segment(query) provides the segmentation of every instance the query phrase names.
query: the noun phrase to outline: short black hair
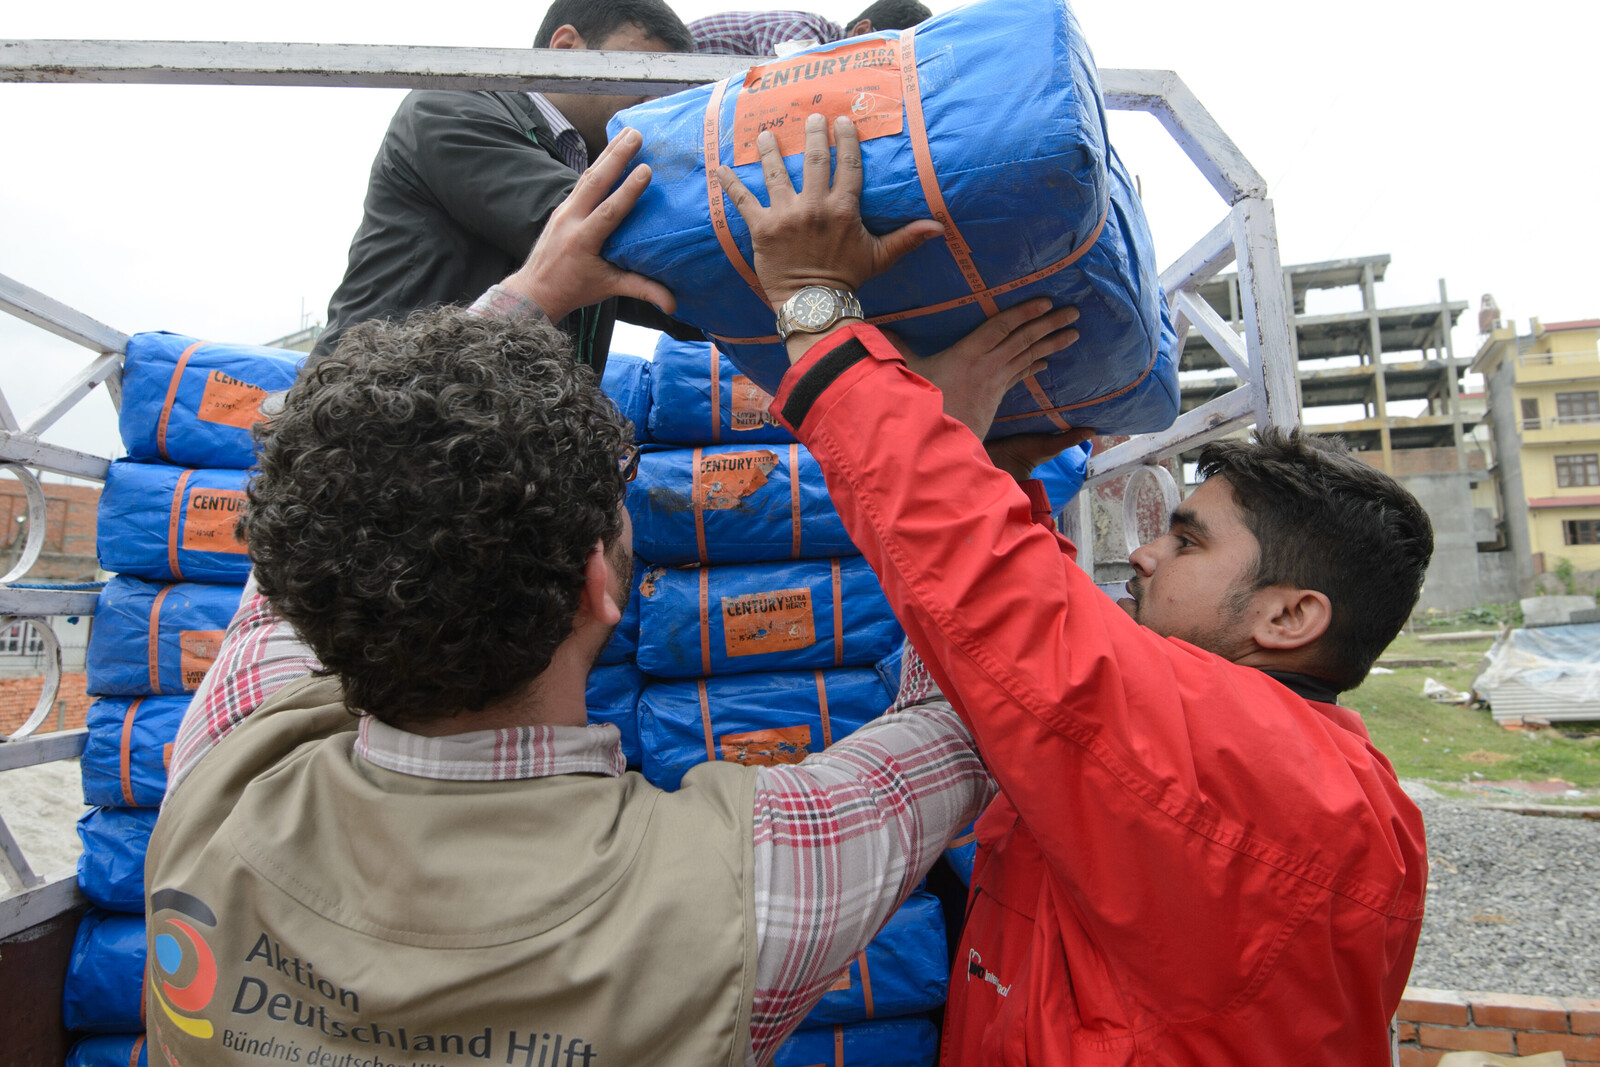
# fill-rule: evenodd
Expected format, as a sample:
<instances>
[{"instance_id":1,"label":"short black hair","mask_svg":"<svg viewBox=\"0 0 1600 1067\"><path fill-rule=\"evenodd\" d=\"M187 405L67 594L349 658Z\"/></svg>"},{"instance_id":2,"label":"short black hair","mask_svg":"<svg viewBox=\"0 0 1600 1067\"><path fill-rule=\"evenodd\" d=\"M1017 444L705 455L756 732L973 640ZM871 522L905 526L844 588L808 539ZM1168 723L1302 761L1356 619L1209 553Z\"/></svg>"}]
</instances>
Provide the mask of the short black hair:
<instances>
[{"instance_id":1,"label":"short black hair","mask_svg":"<svg viewBox=\"0 0 1600 1067\"><path fill-rule=\"evenodd\" d=\"M689 53L694 50L693 36L676 13L661 0L556 0L548 9L534 40L534 47L548 47L556 30L563 25L572 25L591 48L615 32L631 24L675 52Z\"/></svg>"},{"instance_id":2,"label":"short black hair","mask_svg":"<svg viewBox=\"0 0 1600 1067\"><path fill-rule=\"evenodd\" d=\"M1278 585L1320 591L1329 597L1332 609L1330 626L1317 644L1318 669L1307 671L1345 690L1355 688L1406 623L1419 598L1433 548L1432 524L1417 499L1394 479L1355 456L1337 439L1271 429L1257 432L1255 442L1227 441L1206 445L1197 463L1202 477L1223 476L1231 486L1245 522L1260 545L1252 581L1255 589Z\"/></svg>"},{"instance_id":3,"label":"short black hair","mask_svg":"<svg viewBox=\"0 0 1600 1067\"><path fill-rule=\"evenodd\" d=\"M557 646L572 632L589 554L597 542L614 547L622 532L624 481L618 462L632 430L599 388L592 370L575 364L566 335L544 322L507 323L448 308L417 312L401 323L367 321L345 331L333 353L305 372L287 393L283 409L257 428L261 456L240 526L261 591L343 685L347 706L398 726L479 710L545 671Z\"/></svg>"},{"instance_id":4,"label":"short black hair","mask_svg":"<svg viewBox=\"0 0 1600 1067\"><path fill-rule=\"evenodd\" d=\"M932 14L929 8L916 0L877 0L872 5L844 25L847 31L865 18L870 21L874 31L907 29L929 19Z\"/></svg>"}]
</instances>

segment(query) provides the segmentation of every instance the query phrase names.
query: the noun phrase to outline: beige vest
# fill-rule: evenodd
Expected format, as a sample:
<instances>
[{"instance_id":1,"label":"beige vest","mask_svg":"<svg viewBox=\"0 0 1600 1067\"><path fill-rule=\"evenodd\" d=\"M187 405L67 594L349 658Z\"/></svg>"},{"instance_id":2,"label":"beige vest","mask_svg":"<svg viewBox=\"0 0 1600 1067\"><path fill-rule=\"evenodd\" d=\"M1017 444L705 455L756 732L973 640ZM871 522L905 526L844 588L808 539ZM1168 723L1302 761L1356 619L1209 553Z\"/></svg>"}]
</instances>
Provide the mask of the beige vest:
<instances>
[{"instance_id":1,"label":"beige vest","mask_svg":"<svg viewBox=\"0 0 1600 1067\"><path fill-rule=\"evenodd\" d=\"M398 775L352 757L354 725L332 680L311 680L286 687L203 759L167 802L150 843L146 872L150 959L147 1012L151 1047L179 1067L220 1064L368 1067L492 1064L537 1067L737 1064L747 1043L756 961L751 865L754 774L747 768L715 762L692 770L677 793L663 793L637 776L566 775L508 782L458 783Z\"/></svg>"}]
</instances>

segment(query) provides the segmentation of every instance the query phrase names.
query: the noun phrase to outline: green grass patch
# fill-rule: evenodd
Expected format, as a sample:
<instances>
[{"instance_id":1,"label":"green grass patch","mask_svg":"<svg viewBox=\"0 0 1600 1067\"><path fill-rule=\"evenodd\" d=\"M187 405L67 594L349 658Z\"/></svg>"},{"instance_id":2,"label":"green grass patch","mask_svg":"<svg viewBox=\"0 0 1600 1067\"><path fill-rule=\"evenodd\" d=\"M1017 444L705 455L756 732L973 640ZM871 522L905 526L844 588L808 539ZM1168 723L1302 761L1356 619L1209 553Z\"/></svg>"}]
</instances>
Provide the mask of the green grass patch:
<instances>
[{"instance_id":1,"label":"green grass patch","mask_svg":"<svg viewBox=\"0 0 1600 1067\"><path fill-rule=\"evenodd\" d=\"M1562 779L1582 788L1600 787L1600 724L1561 724L1552 729L1508 730L1494 723L1488 711L1441 704L1422 696L1423 681L1429 676L1454 689L1466 691L1491 640L1460 644L1423 642L1415 634L1402 634L1384 654L1385 659L1444 659L1441 665L1395 668L1393 674L1372 674L1361 687L1343 695L1340 702L1362 714L1375 745L1391 760L1400 776L1445 782Z\"/></svg>"}]
</instances>

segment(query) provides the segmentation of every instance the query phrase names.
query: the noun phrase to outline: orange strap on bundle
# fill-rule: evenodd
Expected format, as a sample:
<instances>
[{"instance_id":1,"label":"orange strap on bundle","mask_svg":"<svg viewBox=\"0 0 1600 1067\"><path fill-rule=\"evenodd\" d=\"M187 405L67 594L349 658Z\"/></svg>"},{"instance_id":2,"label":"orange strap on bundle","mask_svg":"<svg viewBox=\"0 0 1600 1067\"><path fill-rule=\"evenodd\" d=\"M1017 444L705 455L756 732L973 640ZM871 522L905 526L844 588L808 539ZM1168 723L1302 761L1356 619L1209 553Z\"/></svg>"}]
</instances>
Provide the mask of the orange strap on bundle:
<instances>
[{"instance_id":1,"label":"orange strap on bundle","mask_svg":"<svg viewBox=\"0 0 1600 1067\"><path fill-rule=\"evenodd\" d=\"M833 610L833 628L835 648L834 659L834 666L842 666L844 662L844 641L841 570L839 558L835 557L830 561L831 567Z\"/></svg>"},{"instance_id":2,"label":"orange strap on bundle","mask_svg":"<svg viewBox=\"0 0 1600 1067\"><path fill-rule=\"evenodd\" d=\"M697 682L697 689L701 712L708 761L713 761L717 759L715 740L710 713L708 694L706 682L702 679Z\"/></svg>"},{"instance_id":3,"label":"orange strap on bundle","mask_svg":"<svg viewBox=\"0 0 1600 1067\"><path fill-rule=\"evenodd\" d=\"M137 806L133 792L131 777L131 746L136 714L145 699L141 697L132 701L125 715L120 741L120 778L122 795L129 807Z\"/></svg>"},{"instance_id":4,"label":"orange strap on bundle","mask_svg":"<svg viewBox=\"0 0 1600 1067\"><path fill-rule=\"evenodd\" d=\"M799 559L801 555L802 535L801 495L799 449L797 442L789 445L789 459L790 493L792 524L792 559Z\"/></svg>"},{"instance_id":5,"label":"orange strap on bundle","mask_svg":"<svg viewBox=\"0 0 1600 1067\"><path fill-rule=\"evenodd\" d=\"M163 459L170 460L167 449L167 434L170 418L180 386L182 375L191 356L196 350L210 342L198 341L184 349L176 363L159 418L157 432L157 449Z\"/></svg>"},{"instance_id":6,"label":"orange strap on bundle","mask_svg":"<svg viewBox=\"0 0 1600 1067\"><path fill-rule=\"evenodd\" d=\"M154 599L150 613L148 653L149 679L152 693L159 694L163 692L160 682L159 667L159 623L161 606L173 587L169 585L163 587Z\"/></svg>"},{"instance_id":7,"label":"orange strap on bundle","mask_svg":"<svg viewBox=\"0 0 1600 1067\"><path fill-rule=\"evenodd\" d=\"M172 499L168 535L168 557L169 567L175 579L183 580L178 553L183 502L187 484L193 471L185 469L180 476Z\"/></svg>"}]
</instances>

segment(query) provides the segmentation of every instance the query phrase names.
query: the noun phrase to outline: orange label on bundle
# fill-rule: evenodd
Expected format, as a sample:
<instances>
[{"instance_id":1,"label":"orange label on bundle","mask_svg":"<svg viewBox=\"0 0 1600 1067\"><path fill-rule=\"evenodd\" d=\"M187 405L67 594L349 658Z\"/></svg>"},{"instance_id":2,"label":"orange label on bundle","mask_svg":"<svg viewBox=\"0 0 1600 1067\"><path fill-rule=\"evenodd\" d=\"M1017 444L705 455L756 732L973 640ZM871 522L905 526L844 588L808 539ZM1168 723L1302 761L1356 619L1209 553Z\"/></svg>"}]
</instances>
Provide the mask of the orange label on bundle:
<instances>
[{"instance_id":1,"label":"orange label on bundle","mask_svg":"<svg viewBox=\"0 0 1600 1067\"><path fill-rule=\"evenodd\" d=\"M264 418L260 410L260 405L267 395L265 390L233 378L220 371L212 371L207 377L196 417L203 421L247 429Z\"/></svg>"},{"instance_id":2,"label":"orange label on bundle","mask_svg":"<svg viewBox=\"0 0 1600 1067\"><path fill-rule=\"evenodd\" d=\"M246 493L235 490L195 489L190 495L187 503L182 543L182 547L187 550L245 554L246 548L235 536L236 524L246 505Z\"/></svg>"},{"instance_id":3,"label":"orange label on bundle","mask_svg":"<svg viewBox=\"0 0 1600 1067\"><path fill-rule=\"evenodd\" d=\"M766 485L768 475L778 464L778 455L770 450L717 453L704 455L699 459L698 486L694 503L696 507L708 510L728 510L736 507L745 499Z\"/></svg>"},{"instance_id":4,"label":"orange label on bundle","mask_svg":"<svg viewBox=\"0 0 1600 1067\"><path fill-rule=\"evenodd\" d=\"M779 764L795 764L800 762L810 753L811 733L808 725L795 726L724 735L720 739L721 759L742 764L769 766Z\"/></svg>"},{"instance_id":5,"label":"orange label on bundle","mask_svg":"<svg viewBox=\"0 0 1600 1067\"><path fill-rule=\"evenodd\" d=\"M185 688L192 689L197 687L214 662L225 634L223 630L208 631L180 631L180 670Z\"/></svg>"},{"instance_id":6,"label":"orange label on bundle","mask_svg":"<svg viewBox=\"0 0 1600 1067\"><path fill-rule=\"evenodd\" d=\"M811 594L807 587L721 598L726 654L731 657L804 649L816 643Z\"/></svg>"},{"instance_id":7,"label":"orange label on bundle","mask_svg":"<svg viewBox=\"0 0 1600 1067\"><path fill-rule=\"evenodd\" d=\"M832 120L842 115L854 120L862 141L903 131L903 94L898 41L871 40L751 68L747 74L736 107L733 135L733 164L744 165L759 160L755 139L761 131L773 130L781 152L786 156L804 152L806 117L816 112L829 118L829 139L833 139Z\"/></svg>"},{"instance_id":8,"label":"orange label on bundle","mask_svg":"<svg viewBox=\"0 0 1600 1067\"><path fill-rule=\"evenodd\" d=\"M734 431L749 431L778 424L768 409L774 398L745 375L735 375L732 382L731 395L731 426Z\"/></svg>"}]
</instances>

